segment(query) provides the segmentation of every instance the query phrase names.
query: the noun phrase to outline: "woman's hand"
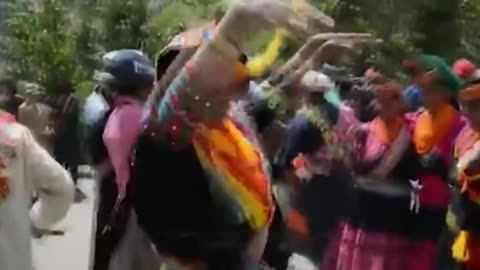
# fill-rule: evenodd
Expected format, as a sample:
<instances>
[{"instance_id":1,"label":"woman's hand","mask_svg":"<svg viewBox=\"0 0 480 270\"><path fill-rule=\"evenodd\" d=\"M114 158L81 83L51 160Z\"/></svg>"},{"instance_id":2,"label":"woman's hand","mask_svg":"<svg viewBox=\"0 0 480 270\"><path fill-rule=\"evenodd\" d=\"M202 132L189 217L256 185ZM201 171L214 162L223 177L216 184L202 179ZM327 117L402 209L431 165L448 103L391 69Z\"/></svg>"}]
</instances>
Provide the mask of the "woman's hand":
<instances>
[{"instance_id":1,"label":"woman's hand","mask_svg":"<svg viewBox=\"0 0 480 270\"><path fill-rule=\"evenodd\" d=\"M310 37L304 45L282 66L280 70L280 74L285 74L297 69L315 53L318 48L322 46L326 41L333 40L337 42L354 42L358 43L365 42L372 40L372 35L367 33L321 33Z\"/></svg>"},{"instance_id":2,"label":"woman's hand","mask_svg":"<svg viewBox=\"0 0 480 270\"><path fill-rule=\"evenodd\" d=\"M313 55L310 60L316 68L317 67L326 62L333 63L337 62L340 59L345 56L354 55L359 52L359 51L365 44L373 42L374 40L371 35L366 34L363 38L361 35L356 38L346 38L349 36L345 36L345 38L333 39L329 40L322 45Z\"/></svg>"},{"instance_id":3,"label":"woman's hand","mask_svg":"<svg viewBox=\"0 0 480 270\"><path fill-rule=\"evenodd\" d=\"M283 28L295 35L299 35L306 38L321 31L333 28L334 24L334 20L307 3L303 0L246 0L241 3L237 3L229 10L219 26L218 32L237 45L241 47L253 36L267 29L274 28Z\"/></svg>"}]
</instances>

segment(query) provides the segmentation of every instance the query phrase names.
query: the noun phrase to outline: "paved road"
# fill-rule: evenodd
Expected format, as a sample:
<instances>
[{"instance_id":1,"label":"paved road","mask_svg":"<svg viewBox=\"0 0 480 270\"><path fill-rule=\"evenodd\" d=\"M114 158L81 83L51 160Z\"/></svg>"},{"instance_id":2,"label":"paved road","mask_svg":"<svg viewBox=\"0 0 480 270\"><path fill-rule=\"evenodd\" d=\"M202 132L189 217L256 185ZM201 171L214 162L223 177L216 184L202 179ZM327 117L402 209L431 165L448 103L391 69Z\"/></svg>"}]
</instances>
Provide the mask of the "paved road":
<instances>
[{"instance_id":1,"label":"paved road","mask_svg":"<svg viewBox=\"0 0 480 270\"><path fill-rule=\"evenodd\" d=\"M79 188L87 195L87 199L81 203L73 205L64 221L59 224L56 229L65 231L65 236L50 236L39 239L32 239L33 247L33 257L36 270L89 270L89 265L91 252L90 248L92 239L93 219L93 212L95 200L95 181L92 179L79 179Z\"/></svg>"}]
</instances>

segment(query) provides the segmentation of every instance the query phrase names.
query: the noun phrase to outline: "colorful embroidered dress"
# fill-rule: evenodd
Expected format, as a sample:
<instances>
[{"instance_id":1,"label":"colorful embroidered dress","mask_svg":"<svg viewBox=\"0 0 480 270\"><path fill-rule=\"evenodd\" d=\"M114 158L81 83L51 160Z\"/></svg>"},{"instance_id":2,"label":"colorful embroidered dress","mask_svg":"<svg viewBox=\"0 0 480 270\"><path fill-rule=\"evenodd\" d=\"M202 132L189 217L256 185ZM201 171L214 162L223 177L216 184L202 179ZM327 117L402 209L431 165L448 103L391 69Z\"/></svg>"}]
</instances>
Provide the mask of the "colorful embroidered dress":
<instances>
[{"instance_id":1,"label":"colorful embroidered dress","mask_svg":"<svg viewBox=\"0 0 480 270\"><path fill-rule=\"evenodd\" d=\"M439 240L445 226L445 218L450 199L450 192L448 183L449 169L451 165L453 146L454 140L465 124L465 121L457 110L450 104L448 99L455 97L462 86L463 81L452 72L450 67L444 59L434 55L420 55L411 62L418 77L418 85L422 90L425 110L412 115L413 129L413 139L416 151L419 156L420 165L416 179L412 183L412 187L415 191L413 195L414 199L413 204L416 212L414 224L415 228L415 241L411 247L407 270L422 270L434 268L439 251ZM443 104L439 104L438 100L442 100Z\"/></svg>"},{"instance_id":2,"label":"colorful embroidered dress","mask_svg":"<svg viewBox=\"0 0 480 270\"><path fill-rule=\"evenodd\" d=\"M419 211L416 217L416 241L411 254L409 269L430 269L434 266L438 251L438 242L445 225L445 217L450 200L450 192L447 179L450 166L454 140L465 124L465 121L460 114L450 105L446 105L434 116L427 111L421 112L413 116L414 123L414 134L413 138L416 150L420 157L420 166L417 177L422 187L419 191Z\"/></svg>"},{"instance_id":3,"label":"colorful embroidered dress","mask_svg":"<svg viewBox=\"0 0 480 270\"><path fill-rule=\"evenodd\" d=\"M269 169L260 149L251 138L251 131L237 120L227 116L222 120L213 124L200 120L191 113L191 106L203 106L207 109L217 110L216 105L206 102L192 92L190 86L190 64L169 88L160 105L155 111L159 119L160 129L156 129L155 134L150 133L148 126L155 123L147 121L145 130L139 139L135 153L133 176L136 180L133 188L135 196L134 203L140 225L149 233L155 232L151 237L159 254L172 254L183 260L230 261L234 257L244 254L252 238L267 228L273 215L273 204ZM167 176L155 180L154 175L166 172ZM238 261L239 268L248 260Z\"/></svg>"},{"instance_id":4,"label":"colorful embroidered dress","mask_svg":"<svg viewBox=\"0 0 480 270\"><path fill-rule=\"evenodd\" d=\"M322 257L331 235L344 212L344 208L349 189L349 174L341 166L337 166L337 162L343 153L341 146L343 141L342 135L345 130L356 121L352 111L342 106L338 108L324 100L321 104L308 106L300 110L297 115L290 123L287 129L285 138L277 155L276 166L282 168L284 172L293 171L302 182L294 196L294 201L288 217L288 227L291 232L293 248L296 252L300 253L318 262Z\"/></svg>"},{"instance_id":5,"label":"colorful embroidered dress","mask_svg":"<svg viewBox=\"0 0 480 270\"><path fill-rule=\"evenodd\" d=\"M480 269L480 192L479 171L468 168L470 163L478 158L480 143L480 135L467 125L462 131L456 140L454 156L457 161L455 171L457 176L458 184L459 205L453 207L457 222L461 230L458 234L452 249L453 256L457 261L468 269Z\"/></svg>"},{"instance_id":6,"label":"colorful embroidered dress","mask_svg":"<svg viewBox=\"0 0 480 270\"><path fill-rule=\"evenodd\" d=\"M356 186L350 202L351 206L344 222L340 227L338 239L331 243L331 253L325 258L324 269L361 270L406 270L406 261L408 254L408 248L412 234L412 213L410 209L410 181L415 175L418 162L411 138L411 131L408 121L401 116L387 125L378 117L369 123L357 125L350 130L349 135L353 142L352 164L354 169Z\"/></svg>"},{"instance_id":7,"label":"colorful embroidered dress","mask_svg":"<svg viewBox=\"0 0 480 270\"><path fill-rule=\"evenodd\" d=\"M34 270L32 256L32 226L44 230L49 230L64 217L73 201L74 187L70 175L36 141L29 130L25 127L15 122L15 117L5 112L0 112L0 269L5 270ZM34 191L38 198L35 204L31 205L31 199Z\"/></svg>"}]
</instances>

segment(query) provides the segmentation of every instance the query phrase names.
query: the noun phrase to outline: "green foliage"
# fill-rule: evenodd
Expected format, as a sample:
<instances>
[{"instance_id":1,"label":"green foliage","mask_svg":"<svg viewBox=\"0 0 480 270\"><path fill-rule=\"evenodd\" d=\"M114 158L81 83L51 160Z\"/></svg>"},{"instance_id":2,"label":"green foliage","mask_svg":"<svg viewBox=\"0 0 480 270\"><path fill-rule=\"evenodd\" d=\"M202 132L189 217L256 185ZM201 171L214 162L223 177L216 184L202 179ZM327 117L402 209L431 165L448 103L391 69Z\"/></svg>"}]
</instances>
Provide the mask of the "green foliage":
<instances>
[{"instance_id":1,"label":"green foliage","mask_svg":"<svg viewBox=\"0 0 480 270\"><path fill-rule=\"evenodd\" d=\"M139 0L126 0L122 1L114 0L103 0L96 10L100 35L98 41L102 46L105 51L107 51L124 48L141 48L144 41L148 36L148 33L143 29L143 25L148 21L147 1Z\"/></svg>"},{"instance_id":2,"label":"green foliage","mask_svg":"<svg viewBox=\"0 0 480 270\"><path fill-rule=\"evenodd\" d=\"M21 79L40 83L49 91L58 80L63 79L71 81L75 84L82 82L91 76L92 70L81 67L92 63L88 56L94 52L94 48L91 44L91 30L86 23L74 24L69 14L69 5L60 0L44 0L33 5L23 1L15 3L13 10L13 15L6 20L7 41L2 43L1 49L2 55L8 60L7 72Z\"/></svg>"},{"instance_id":3,"label":"green foliage","mask_svg":"<svg viewBox=\"0 0 480 270\"><path fill-rule=\"evenodd\" d=\"M411 54L421 52L436 54L446 58L452 60L462 55L467 56L475 60L479 60L480 39L475 29L480 25L480 0L446 0L442 1L422 0L387 0L383 1L371 0L343 0L329 1L319 0L315 1L335 18L338 31L355 31L373 33L384 42L371 48L370 61L380 67L388 74L395 75L402 59Z\"/></svg>"},{"instance_id":4,"label":"green foliage","mask_svg":"<svg viewBox=\"0 0 480 270\"><path fill-rule=\"evenodd\" d=\"M177 34L190 28L200 26L213 18L214 11L225 1L219 0L168 0L157 6L151 6L148 0L86 0L80 1L62 0L13 1L13 10L6 22L6 36L0 43L0 53L9 61L7 72L21 79L40 83L49 91L57 79L66 79L72 81L79 90L86 93L90 90L93 71L97 68L100 54L110 50L122 48L135 48L144 50L151 58ZM317 6L335 18L338 31L356 31L373 33L384 42L372 47L364 53L368 61L377 65L388 74L395 76L400 62L407 56L420 51L439 54L450 60L459 56L465 56L480 61L480 36L476 32L480 25L480 0L445 0L441 1L423 0L310 0ZM270 31L250 43L247 53L252 54L264 47L272 35ZM289 40L281 54L281 58L286 59L302 44L295 40Z\"/></svg>"}]
</instances>

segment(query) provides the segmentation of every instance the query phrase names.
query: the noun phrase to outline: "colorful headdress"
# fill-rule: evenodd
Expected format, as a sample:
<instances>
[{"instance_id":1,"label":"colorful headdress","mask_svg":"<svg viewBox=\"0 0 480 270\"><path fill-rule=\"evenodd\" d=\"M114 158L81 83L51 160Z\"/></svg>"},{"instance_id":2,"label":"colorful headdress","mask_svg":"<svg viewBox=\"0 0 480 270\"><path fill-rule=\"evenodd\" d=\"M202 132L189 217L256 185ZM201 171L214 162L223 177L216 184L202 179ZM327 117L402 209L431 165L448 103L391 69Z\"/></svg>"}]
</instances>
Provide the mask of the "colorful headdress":
<instances>
[{"instance_id":1,"label":"colorful headdress","mask_svg":"<svg viewBox=\"0 0 480 270\"><path fill-rule=\"evenodd\" d=\"M157 80L160 80L163 73L168 67L168 65L174 61L181 50L191 49L193 54L194 50L200 46L204 42L212 39L215 33L217 25L214 20L206 25L181 33L175 36L168 45L163 48L158 54L156 60Z\"/></svg>"}]
</instances>

